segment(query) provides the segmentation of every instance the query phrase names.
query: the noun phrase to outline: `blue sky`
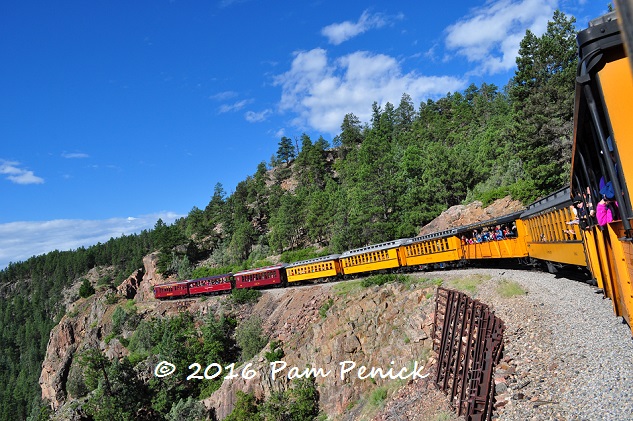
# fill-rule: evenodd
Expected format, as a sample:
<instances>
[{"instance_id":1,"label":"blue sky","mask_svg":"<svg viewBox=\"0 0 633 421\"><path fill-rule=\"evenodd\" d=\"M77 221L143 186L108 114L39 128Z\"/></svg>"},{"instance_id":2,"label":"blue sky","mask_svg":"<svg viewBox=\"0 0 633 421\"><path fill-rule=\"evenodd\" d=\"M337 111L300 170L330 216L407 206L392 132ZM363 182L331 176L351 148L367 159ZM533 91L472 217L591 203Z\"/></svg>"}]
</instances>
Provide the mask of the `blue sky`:
<instances>
[{"instance_id":1,"label":"blue sky","mask_svg":"<svg viewBox=\"0 0 633 421\"><path fill-rule=\"evenodd\" d=\"M527 28L540 35L556 8L577 19L577 29L585 28L589 19L606 12L608 2L536 0L457 1L453 3L393 0L389 2L219 0L56 1L21 1L0 4L0 198L0 266L53 250L67 250L152 227L159 216L168 223L195 207L205 208L218 181L228 192L276 152L281 135L296 138L305 132L315 141L321 134L329 141L337 134L344 115L351 112L368 122L373 102L398 104L403 93L408 93L416 104L484 82L503 87L514 73L517 47Z\"/></svg>"}]
</instances>

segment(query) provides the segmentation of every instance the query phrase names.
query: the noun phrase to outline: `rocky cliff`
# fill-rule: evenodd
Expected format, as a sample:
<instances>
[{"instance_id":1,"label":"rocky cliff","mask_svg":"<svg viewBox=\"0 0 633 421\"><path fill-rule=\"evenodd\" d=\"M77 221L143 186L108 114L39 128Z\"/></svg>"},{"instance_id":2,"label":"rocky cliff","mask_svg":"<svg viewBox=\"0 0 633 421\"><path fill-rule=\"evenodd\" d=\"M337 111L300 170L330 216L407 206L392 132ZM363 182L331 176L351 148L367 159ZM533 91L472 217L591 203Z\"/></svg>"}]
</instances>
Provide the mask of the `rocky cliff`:
<instances>
[{"instance_id":1,"label":"rocky cliff","mask_svg":"<svg viewBox=\"0 0 633 421\"><path fill-rule=\"evenodd\" d=\"M340 419L355 419L355 414L372 412L369 397L373 391L379 389L391 394L404 385L413 383L416 377L428 371L427 360L430 354L430 334L433 304L431 298L434 287L427 281L362 288L358 280L266 291L254 306L237 309L237 317L256 315L264 320L264 329L270 338L282 341L285 356L275 367L280 369L275 378L271 377L271 364L259 354L251 362L258 375L253 379L228 381L203 403L221 419L233 409L237 390L253 393L263 399L273 391L286 389L290 383L289 374L312 368L323 374L316 375L322 411ZM67 386L79 352L90 347L100 349L111 359L126 356L129 352L117 339L105 340L112 328L112 314L117 304L110 304L114 291L106 290L72 303L67 314L52 331L40 379L42 395L62 417L66 417L74 399ZM125 281L117 290L120 297L133 298L141 318L163 317L185 311L198 315L226 311L228 298L224 296L168 302L156 301L151 292L152 285L165 281L155 271L155 256L149 255L144 260L145 268ZM361 366L367 367L367 375L373 366L397 378L382 378L378 375L366 377L358 371ZM403 379L405 373L411 373L415 367L418 374ZM341 376L342 368L350 370Z\"/></svg>"},{"instance_id":2,"label":"rocky cliff","mask_svg":"<svg viewBox=\"0 0 633 421\"><path fill-rule=\"evenodd\" d=\"M432 303L429 299L431 288L422 283L417 286L406 286L402 284L391 284L381 287L363 288L356 282L288 289L284 292L266 293L253 309L253 313L265 317L265 329L272 337L282 341L285 353L283 360L272 364L261 357L256 358L254 367L259 373L254 379L226 382L215 394L205 401L206 406L214 409L220 420L231 412L237 390L250 392L263 399L270 391L285 388L290 378L312 368L319 386L321 408L330 415L342 416L354 406L365 405L368 393L379 388L394 390L404 382L378 376L364 378L373 366L396 374L406 367L409 374L414 366L419 367L418 374L427 373L424 367L429 356ZM358 373L361 366L368 367L365 374Z\"/></svg>"}]
</instances>

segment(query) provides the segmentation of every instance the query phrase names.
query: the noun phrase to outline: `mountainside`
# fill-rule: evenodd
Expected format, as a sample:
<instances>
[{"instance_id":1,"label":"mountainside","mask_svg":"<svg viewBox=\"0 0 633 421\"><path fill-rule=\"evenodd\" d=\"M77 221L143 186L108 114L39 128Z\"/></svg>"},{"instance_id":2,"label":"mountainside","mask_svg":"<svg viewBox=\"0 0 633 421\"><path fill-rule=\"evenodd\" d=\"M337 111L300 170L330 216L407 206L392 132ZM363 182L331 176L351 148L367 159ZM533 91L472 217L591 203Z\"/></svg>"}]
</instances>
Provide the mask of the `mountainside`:
<instances>
[{"instance_id":1,"label":"mountainside","mask_svg":"<svg viewBox=\"0 0 633 421\"><path fill-rule=\"evenodd\" d=\"M112 361L133 355L128 346L137 327L143 322L174 317L184 312L192 315L199 327L209 315L216 319L229 316L241 323L254 318L260 321L267 338L278 343L284 355L274 367L280 370L275 380L271 378L271 362L263 356L269 349L268 345L253 358L245 361L258 374L251 379L238 378L224 381L219 389L203 400L205 407L221 419L231 413L240 391L250 393L262 401L275 392L285 391L292 385L288 375L293 367L295 376L311 366L315 371L321 411L341 419L354 419L361 414L374 413L379 407L371 403L372 393L390 394L405 384L413 382L426 391L426 379L406 380L373 378L363 379L358 377L358 366L381 367L385 372L391 368L395 374L404 367L427 367L419 373L426 373L434 361L430 357L434 283L416 274L409 281L365 288L357 281L351 281L266 290L255 304L235 304L230 295L173 301L159 301L153 298L152 286L169 281L157 272L158 253L152 253L143 259L144 268L136 271L114 290L102 289L92 296L68 303L67 312L51 333L40 378L42 396L56 412L58 419L82 419L82 405L86 403L86 392L78 393L75 384L85 367L80 364L85 350L96 349ZM467 224L496 217L521 207L520 203L505 198L484 209L479 203L451 208L422 229L422 233L443 229L456 223ZM164 356L150 353L135 369L139 377L148 383L154 376L153 369ZM134 324L117 330L115 313L124 314L122 309L137 318ZM425 404L442 411L446 402L433 391L422 393L428 397ZM214 361L192 361L187 364L199 362L203 368ZM351 369L349 373L341 377L341 369ZM100 275L96 271L89 279L96 280ZM238 372L243 365L235 365Z\"/></svg>"},{"instance_id":2,"label":"mountainside","mask_svg":"<svg viewBox=\"0 0 633 421\"><path fill-rule=\"evenodd\" d=\"M239 321L258 316L263 322L263 329L271 339L281 341L285 355L279 360L287 364L286 370L280 371L277 379L271 380L271 364L260 354L249 361L258 374L251 380L242 379L228 380L203 403L222 420L233 408L238 390L254 393L257 398L269 397L271 392L288 388L290 381L287 376L292 366L302 370L309 366L332 374L317 380L321 410L331 415L343 416L346 412L358 413L372 410L367 394L377 390L393 391L407 381L388 379L359 379L357 373L359 366L393 368L397 374L403 367L418 367L419 374L425 373L429 354L433 304L430 298L435 285L430 280L418 280L409 284L394 283L381 287L363 288L358 280L266 291L255 304L236 306L230 303L230 296L224 296L168 302L158 301L149 293L151 286L164 280L155 272L155 255L145 257L145 274L141 279L137 273L122 284L118 291L133 297L139 316L144 320L167 317L184 311L199 317L232 313ZM81 407L69 391L68 387L83 350L93 348L100 349L109 360L129 356L131 352L121 343L132 337L132 332L123 331L121 338L106 339L112 331L113 315L119 304L107 304L109 293L102 291L87 299L82 299L72 304L71 310L52 331L40 379L42 395L57 411L59 419L80 418ZM150 356L139 377L151 379L157 356ZM351 368L353 362L357 367L341 378L341 368Z\"/></svg>"}]
</instances>

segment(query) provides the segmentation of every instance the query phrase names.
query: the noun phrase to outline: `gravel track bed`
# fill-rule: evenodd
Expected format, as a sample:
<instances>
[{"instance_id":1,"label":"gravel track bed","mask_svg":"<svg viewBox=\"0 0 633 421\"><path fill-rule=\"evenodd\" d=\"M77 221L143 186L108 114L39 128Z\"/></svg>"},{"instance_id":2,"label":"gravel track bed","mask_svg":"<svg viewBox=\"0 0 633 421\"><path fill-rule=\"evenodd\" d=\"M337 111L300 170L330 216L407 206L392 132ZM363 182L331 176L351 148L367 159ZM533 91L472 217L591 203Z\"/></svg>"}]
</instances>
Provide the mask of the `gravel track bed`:
<instances>
[{"instance_id":1,"label":"gravel track bed","mask_svg":"<svg viewBox=\"0 0 633 421\"><path fill-rule=\"evenodd\" d=\"M604 298L595 287L547 273L498 269L476 269L464 271L450 271L438 273L439 277L461 277L475 273L487 274L492 278L480 285L474 297L491 306L507 325L504 337L504 353L495 375L497 398L495 418L502 420L633 420L633 345L630 328L614 315L611 301ZM502 279L516 281L527 291L526 295L503 299L495 290Z\"/></svg>"}]
</instances>

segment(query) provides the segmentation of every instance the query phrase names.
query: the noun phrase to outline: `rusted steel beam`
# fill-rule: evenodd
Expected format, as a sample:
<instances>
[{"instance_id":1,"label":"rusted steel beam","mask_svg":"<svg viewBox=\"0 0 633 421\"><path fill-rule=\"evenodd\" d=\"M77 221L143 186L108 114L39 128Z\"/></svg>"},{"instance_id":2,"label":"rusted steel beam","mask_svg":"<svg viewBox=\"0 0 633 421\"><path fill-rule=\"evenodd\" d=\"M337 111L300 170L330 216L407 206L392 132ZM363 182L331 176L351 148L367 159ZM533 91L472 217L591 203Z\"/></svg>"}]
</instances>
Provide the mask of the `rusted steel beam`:
<instances>
[{"instance_id":1,"label":"rusted steel beam","mask_svg":"<svg viewBox=\"0 0 633 421\"><path fill-rule=\"evenodd\" d=\"M494 387L493 380L494 366L499 362L502 353L504 322L493 314L486 305L460 292L438 287L436 298L433 339L433 348L438 354L435 382L439 388L449 395L451 403L459 415L465 415L467 420L491 420L494 400Z\"/></svg>"}]
</instances>

